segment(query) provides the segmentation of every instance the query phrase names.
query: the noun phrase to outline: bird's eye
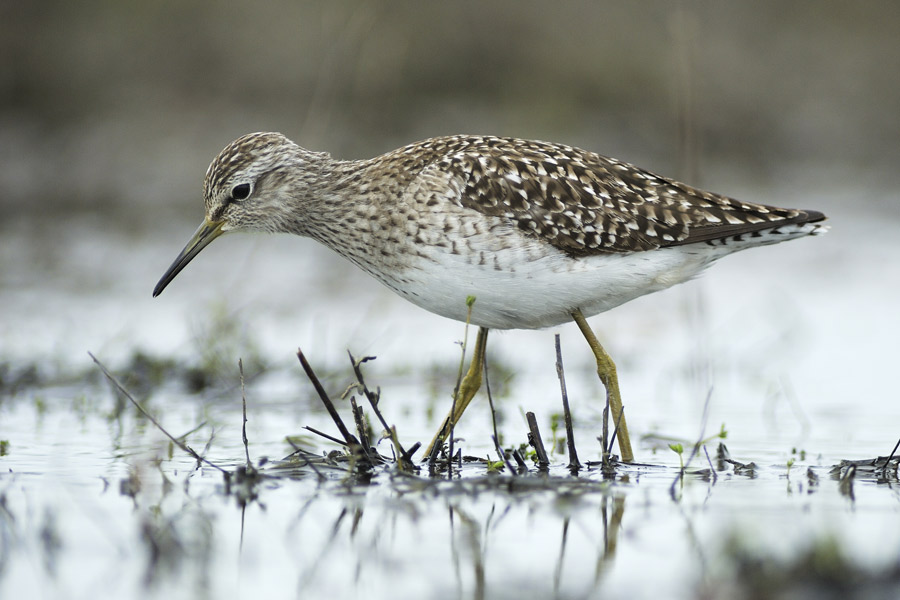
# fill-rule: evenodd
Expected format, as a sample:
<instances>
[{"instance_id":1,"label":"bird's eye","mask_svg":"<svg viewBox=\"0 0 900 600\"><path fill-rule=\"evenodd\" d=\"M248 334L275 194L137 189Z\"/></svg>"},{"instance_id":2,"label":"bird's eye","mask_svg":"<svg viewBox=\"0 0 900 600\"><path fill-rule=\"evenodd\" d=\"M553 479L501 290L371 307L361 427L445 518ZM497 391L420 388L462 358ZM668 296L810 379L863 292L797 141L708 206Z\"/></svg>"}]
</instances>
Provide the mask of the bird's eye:
<instances>
[{"instance_id":1,"label":"bird's eye","mask_svg":"<svg viewBox=\"0 0 900 600\"><path fill-rule=\"evenodd\" d=\"M245 199L249 197L251 190L251 185L248 183L243 183L235 186L232 190L232 199L240 201Z\"/></svg>"}]
</instances>

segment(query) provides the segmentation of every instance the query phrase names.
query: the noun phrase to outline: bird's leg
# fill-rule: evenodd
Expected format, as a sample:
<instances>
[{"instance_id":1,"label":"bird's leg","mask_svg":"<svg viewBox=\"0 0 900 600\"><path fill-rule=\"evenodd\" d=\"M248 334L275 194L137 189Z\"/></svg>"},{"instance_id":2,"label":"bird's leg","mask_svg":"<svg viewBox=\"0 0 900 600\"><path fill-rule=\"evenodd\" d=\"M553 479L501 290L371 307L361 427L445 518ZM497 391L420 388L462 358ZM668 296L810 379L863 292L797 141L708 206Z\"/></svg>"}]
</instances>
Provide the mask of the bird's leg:
<instances>
[{"instance_id":1,"label":"bird's leg","mask_svg":"<svg viewBox=\"0 0 900 600\"><path fill-rule=\"evenodd\" d=\"M600 379L607 391L608 398L614 424L618 427L616 434L619 448L623 462L634 462L634 457L626 424L618 383L616 367L612 359L599 342L587 322L580 309L576 309L572 312L572 316L593 351L597 364L597 372Z\"/></svg>"},{"instance_id":2,"label":"bird's leg","mask_svg":"<svg viewBox=\"0 0 900 600\"><path fill-rule=\"evenodd\" d=\"M430 457L435 444L442 444L449 436L452 430L481 386L484 367L486 344L488 329L484 327L480 327L476 338L475 347L468 371L461 381L455 395L452 409L444 420L436 435L426 450L424 456Z\"/></svg>"}]
</instances>

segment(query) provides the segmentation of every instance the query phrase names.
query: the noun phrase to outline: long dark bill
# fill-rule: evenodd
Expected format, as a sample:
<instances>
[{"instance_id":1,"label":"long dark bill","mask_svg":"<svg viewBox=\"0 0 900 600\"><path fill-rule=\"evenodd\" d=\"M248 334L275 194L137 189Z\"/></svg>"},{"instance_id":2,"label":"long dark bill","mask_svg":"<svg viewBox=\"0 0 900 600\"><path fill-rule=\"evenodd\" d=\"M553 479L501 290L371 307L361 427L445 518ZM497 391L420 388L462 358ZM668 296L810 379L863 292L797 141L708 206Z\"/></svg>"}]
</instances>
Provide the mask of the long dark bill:
<instances>
[{"instance_id":1,"label":"long dark bill","mask_svg":"<svg viewBox=\"0 0 900 600\"><path fill-rule=\"evenodd\" d=\"M206 220L197 230L181 252L176 258L159 281L153 291L153 297L158 296L188 263L204 248L223 233L222 228L224 222L213 223Z\"/></svg>"}]
</instances>

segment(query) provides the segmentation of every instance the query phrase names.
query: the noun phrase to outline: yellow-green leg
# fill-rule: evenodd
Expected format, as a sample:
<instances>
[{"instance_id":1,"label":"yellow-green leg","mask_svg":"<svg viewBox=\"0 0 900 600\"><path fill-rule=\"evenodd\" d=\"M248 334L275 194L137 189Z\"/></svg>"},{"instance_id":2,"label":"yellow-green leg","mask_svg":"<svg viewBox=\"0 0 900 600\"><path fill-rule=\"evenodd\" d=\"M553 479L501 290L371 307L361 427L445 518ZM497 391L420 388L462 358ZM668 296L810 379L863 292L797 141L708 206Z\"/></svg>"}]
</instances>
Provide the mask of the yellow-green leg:
<instances>
[{"instance_id":1,"label":"yellow-green leg","mask_svg":"<svg viewBox=\"0 0 900 600\"><path fill-rule=\"evenodd\" d=\"M618 383L616 367L612 359L606 352L595 336L580 309L575 309L572 314L573 318L593 351L597 364L597 372L600 379L607 391L613 424L619 424L616 436L621 456L623 462L633 462L634 458L625 418L623 414L623 408Z\"/></svg>"},{"instance_id":2,"label":"yellow-green leg","mask_svg":"<svg viewBox=\"0 0 900 600\"><path fill-rule=\"evenodd\" d=\"M480 327L477 334L473 356L468 370L462 380L456 393L452 409L443 422L437 433L425 452L426 457L430 456L435 445L441 444L447 439L452 429L457 424L463 413L481 386L484 367L486 345L488 329L484 327Z\"/></svg>"}]
</instances>

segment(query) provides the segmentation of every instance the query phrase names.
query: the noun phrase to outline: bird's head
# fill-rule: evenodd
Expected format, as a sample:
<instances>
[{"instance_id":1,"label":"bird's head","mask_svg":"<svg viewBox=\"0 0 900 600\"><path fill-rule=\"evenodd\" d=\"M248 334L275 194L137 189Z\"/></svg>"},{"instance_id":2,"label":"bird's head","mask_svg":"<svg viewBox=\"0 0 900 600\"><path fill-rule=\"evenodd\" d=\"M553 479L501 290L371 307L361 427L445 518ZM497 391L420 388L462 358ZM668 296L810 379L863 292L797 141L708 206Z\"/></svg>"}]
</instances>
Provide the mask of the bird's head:
<instances>
[{"instance_id":1,"label":"bird's head","mask_svg":"<svg viewBox=\"0 0 900 600\"><path fill-rule=\"evenodd\" d=\"M298 212L295 206L312 186L317 163L331 158L326 154L311 152L300 147L281 134L265 132L245 135L227 145L211 163L206 173L203 189L206 215L204 221L156 285L152 296L157 296L200 251L222 234L237 231L273 232L290 231L297 220Z\"/></svg>"}]
</instances>

